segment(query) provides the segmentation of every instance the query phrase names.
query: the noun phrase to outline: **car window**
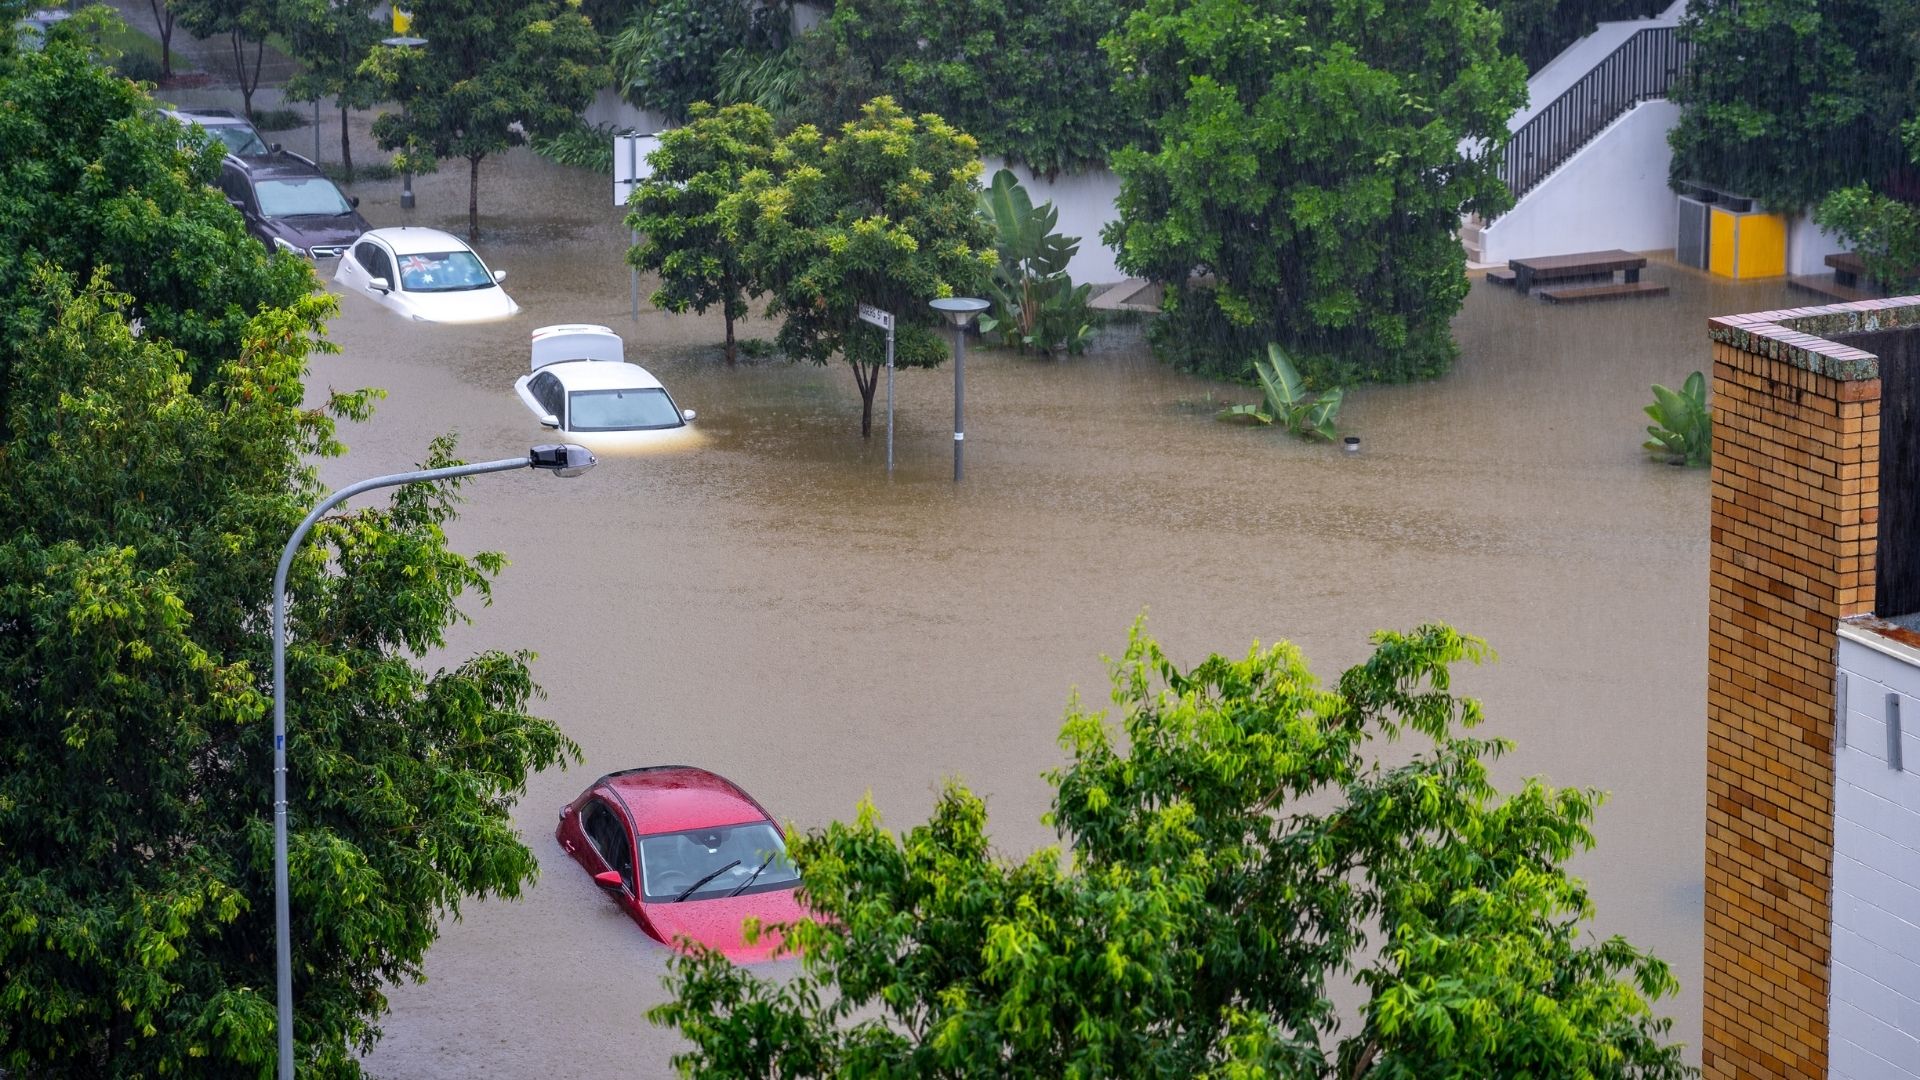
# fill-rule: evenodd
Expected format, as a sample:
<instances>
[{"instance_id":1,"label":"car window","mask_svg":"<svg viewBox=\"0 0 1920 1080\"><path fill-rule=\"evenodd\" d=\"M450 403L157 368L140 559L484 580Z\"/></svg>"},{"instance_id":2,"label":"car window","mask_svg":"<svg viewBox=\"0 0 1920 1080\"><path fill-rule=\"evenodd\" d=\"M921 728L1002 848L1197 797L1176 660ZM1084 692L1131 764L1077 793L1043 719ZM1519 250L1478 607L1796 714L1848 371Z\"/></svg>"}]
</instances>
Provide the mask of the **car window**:
<instances>
[{"instance_id":1,"label":"car window","mask_svg":"<svg viewBox=\"0 0 1920 1080\"><path fill-rule=\"evenodd\" d=\"M223 194L229 198L240 202L244 205L248 203L248 185L244 177L235 169L223 169L220 175L220 188Z\"/></svg>"},{"instance_id":2,"label":"car window","mask_svg":"<svg viewBox=\"0 0 1920 1080\"><path fill-rule=\"evenodd\" d=\"M684 420L665 391L658 388L631 388L572 392L568 395L569 415L568 430L598 431L671 428L683 425Z\"/></svg>"},{"instance_id":3,"label":"car window","mask_svg":"<svg viewBox=\"0 0 1920 1080\"><path fill-rule=\"evenodd\" d=\"M252 127L237 125L222 125L209 129L225 147L225 152L237 156L263 156L269 153L268 149Z\"/></svg>"},{"instance_id":4,"label":"car window","mask_svg":"<svg viewBox=\"0 0 1920 1080\"><path fill-rule=\"evenodd\" d=\"M647 836L640 839L643 897L649 901L672 902L692 888L688 901L793 887L800 876L790 861L780 831L769 821L751 823Z\"/></svg>"},{"instance_id":5,"label":"car window","mask_svg":"<svg viewBox=\"0 0 1920 1080\"><path fill-rule=\"evenodd\" d=\"M408 292L439 292L462 291L492 287L495 283L480 260L469 251L427 252L398 256L402 287Z\"/></svg>"},{"instance_id":6,"label":"car window","mask_svg":"<svg viewBox=\"0 0 1920 1080\"><path fill-rule=\"evenodd\" d=\"M630 891L634 888L634 868L627 831L623 821L603 802L596 798L590 800L583 813L582 828L604 863L619 873Z\"/></svg>"},{"instance_id":7,"label":"car window","mask_svg":"<svg viewBox=\"0 0 1920 1080\"><path fill-rule=\"evenodd\" d=\"M380 276L376 269L376 257L378 253L377 247L372 243L362 241L353 248L354 260L371 276Z\"/></svg>"},{"instance_id":8,"label":"car window","mask_svg":"<svg viewBox=\"0 0 1920 1080\"><path fill-rule=\"evenodd\" d=\"M390 258L384 249L375 244L368 243L360 245L368 250L363 260L370 277L385 279L391 287L394 280Z\"/></svg>"},{"instance_id":9,"label":"car window","mask_svg":"<svg viewBox=\"0 0 1920 1080\"><path fill-rule=\"evenodd\" d=\"M542 408L557 418L562 414L563 392L556 377L549 373L539 373L531 382L530 391Z\"/></svg>"},{"instance_id":10,"label":"car window","mask_svg":"<svg viewBox=\"0 0 1920 1080\"><path fill-rule=\"evenodd\" d=\"M256 192L262 217L281 218L295 216L343 216L352 212L352 208L336 186L324 177L263 179L256 184Z\"/></svg>"}]
</instances>

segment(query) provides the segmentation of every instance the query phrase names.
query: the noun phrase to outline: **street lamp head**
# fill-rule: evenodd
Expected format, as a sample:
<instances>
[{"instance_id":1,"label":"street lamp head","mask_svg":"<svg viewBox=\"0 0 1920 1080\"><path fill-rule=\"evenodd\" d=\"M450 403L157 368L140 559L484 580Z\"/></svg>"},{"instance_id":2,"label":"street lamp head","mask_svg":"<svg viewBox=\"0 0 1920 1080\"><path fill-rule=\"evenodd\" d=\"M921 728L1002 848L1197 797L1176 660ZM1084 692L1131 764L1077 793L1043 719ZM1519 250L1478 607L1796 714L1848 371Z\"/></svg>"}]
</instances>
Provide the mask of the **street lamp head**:
<instances>
[{"instance_id":1,"label":"street lamp head","mask_svg":"<svg viewBox=\"0 0 1920 1080\"><path fill-rule=\"evenodd\" d=\"M581 475L591 469L597 462L595 455L585 447L575 444L545 444L530 448L530 464L532 468L549 471L557 477L569 478Z\"/></svg>"},{"instance_id":2,"label":"street lamp head","mask_svg":"<svg viewBox=\"0 0 1920 1080\"><path fill-rule=\"evenodd\" d=\"M942 315L956 328L963 328L971 322L973 318L990 307L989 302L981 299L952 297L930 300L930 307Z\"/></svg>"},{"instance_id":3,"label":"street lamp head","mask_svg":"<svg viewBox=\"0 0 1920 1080\"><path fill-rule=\"evenodd\" d=\"M395 36L382 39L381 43L393 47L413 49L427 45L427 39L413 36Z\"/></svg>"}]
</instances>

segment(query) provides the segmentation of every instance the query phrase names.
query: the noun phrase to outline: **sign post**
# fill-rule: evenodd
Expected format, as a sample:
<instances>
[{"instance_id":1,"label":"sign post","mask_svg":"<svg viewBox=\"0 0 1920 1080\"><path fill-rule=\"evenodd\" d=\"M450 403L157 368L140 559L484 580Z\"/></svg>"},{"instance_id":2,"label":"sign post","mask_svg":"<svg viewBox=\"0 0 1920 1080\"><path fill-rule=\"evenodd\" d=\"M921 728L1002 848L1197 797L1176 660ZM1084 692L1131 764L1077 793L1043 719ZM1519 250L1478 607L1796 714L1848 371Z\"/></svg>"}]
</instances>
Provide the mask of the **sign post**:
<instances>
[{"instance_id":1,"label":"sign post","mask_svg":"<svg viewBox=\"0 0 1920 1080\"><path fill-rule=\"evenodd\" d=\"M615 136L613 200L616 207L624 208L636 184L651 177L652 167L647 157L661 145L659 135L628 132ZM635 322L638 318L638 267L630 269L630 316ZM631 244L638 245L637 229L631 231Z\"/></svg>"},{"instance_id":2,"label":"sign post","mask_svg":"<svg viewBox=\"0 0 1920 1080\"><path fill-rule=\"evenodd\" d=\"M894 466L894 400L893 377L894 366L895 320L892 314L863 303L858 308L858 318L862 321L883 329L886 337L885 354L887 377L887 467L890 474Z\"/></svg>"}]
</instances>

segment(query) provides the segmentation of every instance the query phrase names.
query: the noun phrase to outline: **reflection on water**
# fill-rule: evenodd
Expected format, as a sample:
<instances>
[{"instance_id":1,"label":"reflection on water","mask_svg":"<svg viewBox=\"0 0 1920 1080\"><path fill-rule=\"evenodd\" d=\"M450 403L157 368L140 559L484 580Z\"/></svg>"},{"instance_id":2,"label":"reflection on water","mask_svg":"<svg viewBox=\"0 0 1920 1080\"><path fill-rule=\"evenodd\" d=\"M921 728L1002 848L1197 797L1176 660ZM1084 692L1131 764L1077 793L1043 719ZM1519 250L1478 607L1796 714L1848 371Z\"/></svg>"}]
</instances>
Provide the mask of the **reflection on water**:
<instances>
[{"instance_id":1,"label":"reflection on water","mask_svg":"<svg viewBox=\"0 0 1920 1080\"><path fill-rule=\"evenodd\" d=\"M989 798L997 843L1014 855L1053 839L1040 824L1060 716L1071 686L1104 695L1103 653L1117 652L1140 611L1179 661L1290 637L1326 679L1366 655L1369 631L1442 619L1491 640L1502 660L1459 681L1486 702L1491 731L1520 743L1497 772L1613 791L1596 825L1601 849L1577 865L1591 883L1603 933L1622 932L1671 961L1688 990L1674 1009L1680 1038L1698 1043L1707 484L1705 473L1649 464L1639 447L1650 382L1675 384L1706 363L1705 316L1784 306L1779 285L1716 285L1667 267L1649 273L1675 286L1668 298L1558 309L1477 284L1456 327L1464 356L1445 381L1351 392L1341 426L1365 438L1360 455L1213 422L1214 410L1252 394L1171 374L1145 356L1135 327L1117 327L1086 357L1046 362L982 350L969 356L967 482L951 483L951 377L947 369L898 373L897 471L886 474L884 437L858 438L859 399L846 368L719 361L719 320L627 313L626 237L600 179L564 171L517 151L485 167L483 257L511 273L523 315L489 327L416 326L351 296L333 330L343 354L318 360L314 387L383 385L392 395L324 476L335 484L417 462L432 434L457 428L465 454L486 458L552 439L513 394L532 327L570 321L607 323L698 418L697 450L608 460L576 482L514 473L474 481L454 542L512 556L491 605L453 633L451 650L533 647L550 714L586 749L583 767L536 777L517 817L546 874L521 902L468 904L427 958L428 983L397 988L372 1071L393 1078L603 1075L609 1062L662 1076L675 1038L643 1022L667 957L553 847L552 814L600 772L649 763L691 763L722 772L802 828L845 815L869 791L895 827L923 818L943 777L961 776ZM419 179L418 224L463 228L465 172ZM390 184L357 188L375 224L402 222ZM743 336L771 336L770 325L748 320Z\"/></svg>"}]
</instances>

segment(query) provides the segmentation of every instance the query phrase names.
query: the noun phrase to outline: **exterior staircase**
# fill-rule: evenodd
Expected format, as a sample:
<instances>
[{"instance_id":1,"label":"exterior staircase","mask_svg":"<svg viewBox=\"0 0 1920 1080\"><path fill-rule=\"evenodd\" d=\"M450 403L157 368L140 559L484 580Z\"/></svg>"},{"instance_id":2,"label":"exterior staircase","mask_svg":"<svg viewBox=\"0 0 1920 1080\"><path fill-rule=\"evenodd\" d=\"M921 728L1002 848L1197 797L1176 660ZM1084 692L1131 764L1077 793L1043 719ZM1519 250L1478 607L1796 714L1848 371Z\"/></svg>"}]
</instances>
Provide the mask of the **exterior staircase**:
<instances>
[{"instance_id":1,"label":"exterior staircase","mask_svg":"<svg viewBox=\"0 0 1920 1080\"><path fill-rule=\"evenodd\" d=\"M1660 24L1634 30L1615 48L1542 107L1513 129L1498 172L1515 199L1515 210L1528 195L1610 127L1644 102L1666 98L1672 86L1682 77L1691 58L1692 44L1681 38L1676 25ZM1459 235L1470 265L1484 262L1485 230L1494 222L1469 214L1462 219ZM1549 69L1543 69L1533 82L1541 82Z\"/></svg>"}]
</instances>

